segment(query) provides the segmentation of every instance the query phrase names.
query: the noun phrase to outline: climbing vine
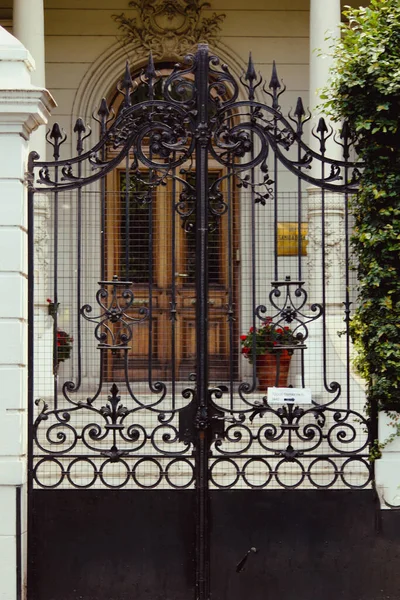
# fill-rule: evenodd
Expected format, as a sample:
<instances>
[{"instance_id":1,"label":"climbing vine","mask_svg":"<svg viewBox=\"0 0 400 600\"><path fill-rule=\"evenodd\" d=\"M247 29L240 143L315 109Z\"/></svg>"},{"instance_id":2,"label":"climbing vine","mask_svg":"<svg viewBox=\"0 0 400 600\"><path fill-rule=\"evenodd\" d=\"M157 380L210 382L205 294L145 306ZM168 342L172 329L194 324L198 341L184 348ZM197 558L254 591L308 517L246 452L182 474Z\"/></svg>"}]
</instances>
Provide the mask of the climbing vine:
<instances>
[{"instance_id":1,"label":"climbing vine","mask_svg":"<svg viewBox=\"0 0 400 600\"><path fill-rule=\"evenodd\" d=\"M358 264L358 304L351 322L351 334L358 352L356 363L359 372L366 379L368 407L400 409L400 108L400 0L371 0L369 7L354 9L347 6L344 15L348 21L342 25L342 37L333 50L335 63L330 86L321 96L330 115L336 121L347 120L356 140L356 149L365 166L359 193L351 200L355 223L352 241Z\"/></svg>"}]
</instances>

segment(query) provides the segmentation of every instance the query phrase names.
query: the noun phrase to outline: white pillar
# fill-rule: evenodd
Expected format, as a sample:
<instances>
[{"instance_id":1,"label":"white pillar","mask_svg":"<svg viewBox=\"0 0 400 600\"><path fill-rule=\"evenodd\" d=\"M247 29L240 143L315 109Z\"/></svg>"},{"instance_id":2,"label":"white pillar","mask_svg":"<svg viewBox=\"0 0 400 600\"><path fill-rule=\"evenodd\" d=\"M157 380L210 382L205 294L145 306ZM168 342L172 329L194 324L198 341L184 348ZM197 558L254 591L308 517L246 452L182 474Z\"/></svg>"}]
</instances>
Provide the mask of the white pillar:
<instances>
[{"instance_id":1,"label":"white pillar","mask_svg":"<svg viewBox=\"0 0 400 600\"><path fill-rule=\"evenodd\" d=\"M333 58L328 55L332 52L329 46L333 43L325 38L329 36L339 37L340 33L339 27L341 20L341 5L340 0L310 0L310 103L309 101L311 111L314 112L316 107L319 103L319 97L318 90L321 90L328 82L330 69L333 63Z\"/></svg>"},{"instance_id":2,"label":"white pillar","mask_svg":"<svg viewBox=\"0 0 400 600\"><path fill-rule=\"evenodd\" d=\"M43 0L14 0L13 11L13 32L15 37L27 48L34 59L35 63L35 70L31 76L31 82L38 87L45 88L45 57L44 34L44 17Z\"/></svg>"},{"instance_id":3,"label":"white pillar","mask_svg":"<svg viewBox=\"0 0 400 600\"><path fill-rule=\"evenodd\" d=\"M325 192L325 204L323 213L321 188L311 186L308 190L308 290L310 304L322 302L322 288L325 281L327 328L335 339L337 330L343 329L343 302L345 298L345 285L344 212L344 199L342 195L329 192ZM315 131L322 113L316 109L321 102L319 97L322 90L328 83L333 62L332 51L333 38L340 36L341 8L340 0L310 0L310 82L309 105L313 115L311 126ZM323 341L322 318L310 324L310 335L308 343L308 351L313 358L313 369L308 375L309 384L317 394L323 394L322 378L323 368L322 345ZM343 157L341 149L330 137L326 144L326 157L339 160ZM313 160L311 174L319 180L322 175L320 161ZM322 270L322 235L323 225L325 229L325 275ZM310 134L309 143L312 149L320 153L320 143ZM329 174L330 166L325 166L325 177ZM333 124L325 118L328 128ZM337 124L332 126L337 130Z\"/></svg>"},{"instance_id":4,"label":"white pillar","mask_svg":"<svg viewBox=\"0 0 400 600\"><path fill-rule=\"evenodd\" d=\"M310 0L310 108L313 114L312 127L316 128L321 115L316 107L320 103L319 96L321 91L328 83L333 60L330 54L332 50L333 38L340 36L341 5L340 0ZM325 281L327 285L327 302L333 304L343 302L344 270L344 200L342 196L326 191L325 200L325 219L326 239L325 248L327 269L331 272L326 274ZM309 231L309 239L308 252L310 302L319 302L322 289L322 241L321 237L322 227L322 207L321 190L315 186L308 189L309 195L309 209L308 213ZM333 159L342 160L342 149L330 138L326 145L326 157ZM320 161L313 161L312 168L312 175L319 179L322 175ZM310 139L310 145L316 152L320 153L319 142L311 134ZM325 166L325 177L329 174L329 166ZM328 127L332 126L328 119L325 119ZM338 129L336 124L333 129Z\"/></svg>"},{"instance_id":5,"label":"white pillar","mask_svg":"<svg viewBox=\"0 0 400 600\"><path fill-rule=\"evenodd\" d=\"M396 425L396 421L384 411L380 411L379 416L379 430L378 432L379 442L384 445L382 452L382 456L375 464L375 475L376 487L380 500L381 508L385 510L392 508L400 509L400 492L399 483L400 461L400 439L397 433ZM391 438L393 440L388 442Z\"/></svg>"},{"instance_id":6,"label":"white pillar","mask_svg":"<svg viewBox=\"0 0 400 600\"><path fill-rule=\"evenodd\" d=\"M31 83L40 88L45 88L46 84L45 77L45 49L44 26L44 13L43 0L14 0L13 7L13 34L24 46L30 53L34 60L35 68L31 76ZM38 152L42 160L45 160L46 147L45 138L45 128L40 128L32 134L31 139L30 148Z\"/></svg>"},{"instance_id":7,"label":"white pillar","mask_svg":"<svg viewBox=\"0 0 400 600\"><path fill-rule=\"evenodd\" d=\"M35 194L35 283L39 287L44 296L35 306L35 363L40 370L38 379L41 383L40 395L45 396L52 390L54 384L51 377L52 353L51 349L53 345L53 320L48 316L45 298L51 295L47 290L49 229L50 210L48 198L45 194ZM45 88L45 48L44 25L44 11L43 0L14 0L13 9L13 32L15 36L27 49L33 57L35 68L31 76L31 83L40 88ZM46 160L46 150L45 127L40 127L30 136L30 150L36 151L42 160Z\"/></svg>"},{"instance_id":8,"label":"white pillar","mask_svg":"<svg viewBox=\"0 0 400 600\"><path fill-rule=\"evenodd\" d=\"M27 393L27 215L25 176L28 151L28 142L31 131L46 122L54 102L47 91L33 86L30 81L33 64L31 56L21 43L0 26L0 270L0 338L2 342L0 349L0 554L0 599L13 600L24 595L24 566L26 559L26 513ZM21 518L17 521L17 516L21 508ZM18 505L19 495L22 501Z\"/></svg>"}]
</instances>

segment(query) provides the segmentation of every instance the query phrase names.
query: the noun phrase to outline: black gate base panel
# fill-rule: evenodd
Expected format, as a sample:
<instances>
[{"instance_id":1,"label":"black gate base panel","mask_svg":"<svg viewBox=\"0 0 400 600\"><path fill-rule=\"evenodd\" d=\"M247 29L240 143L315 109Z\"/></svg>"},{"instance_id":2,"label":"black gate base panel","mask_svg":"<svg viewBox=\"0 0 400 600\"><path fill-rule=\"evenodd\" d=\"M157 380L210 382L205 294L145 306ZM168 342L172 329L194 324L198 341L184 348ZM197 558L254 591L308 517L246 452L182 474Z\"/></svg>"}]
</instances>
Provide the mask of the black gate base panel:
<instances>
[{"instance_id":1,"label":"black gate base panel","mask_svg":"<svg viewBox=\"0 0 400 600\"><path fill-rule=\"evenodd\" d=\"M255 491L211 491L211 600L400 600L400 511L382 511L382 533L376 534L374 498L372 491ZM173 491L115 491L73 490L45 491L37 490L32 493L33 513L30 530L29 559L29 600L195 600L195 490ZM251 548L256 548L258 553L250 552L239 573L236 569Z\"/></svg>"},{"instance_id":2,"label":"black gate base panel","mask_svg":"<svg viewBox=\"0 0 400 600\"><path fill-rule=\"evenodd\" d=\"M48 491L36 490L32 492L33 512L30 527L28 589L28 600L186 600L194 598L195 490L170 491L166 490L119 490L54 490Z\"/></svg>"},{"instance_id":3,"label":"black gate base panel","mask_svg":"<svg viewBox=\"0 0 400 600\"><path fill-rule=\"evenodd\" d=\"M400 511L382 511L382 532L376 535L374 496L371 491L296 490L288 491L250 491L211 491L212 532L211 537L211 576L212 600L400 600ZM237 573L237 566L251 548L257 548L257 553L250 551L241 570Z\"/></svg>"}]
</instances>

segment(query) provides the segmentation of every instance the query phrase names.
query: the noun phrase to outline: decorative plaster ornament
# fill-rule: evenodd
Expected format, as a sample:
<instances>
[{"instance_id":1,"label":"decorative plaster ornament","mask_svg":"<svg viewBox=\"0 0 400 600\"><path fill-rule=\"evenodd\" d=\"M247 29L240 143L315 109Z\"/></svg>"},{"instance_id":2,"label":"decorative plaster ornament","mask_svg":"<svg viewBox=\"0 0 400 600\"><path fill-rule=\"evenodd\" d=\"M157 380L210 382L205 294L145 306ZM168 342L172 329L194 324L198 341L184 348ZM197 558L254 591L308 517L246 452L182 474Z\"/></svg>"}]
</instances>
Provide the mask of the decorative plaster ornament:
<instances>
[{"instance_id":1,"label":"decorative plaster ornament","mask_svg":"<svg viewBox=\"0 0 400 600\"><path fill-rule=\"evenodd\" d=\"M203 10L210 7L209 3L198 0L133 0L129 2L129 6L137 10L139 16L130 18L124 13L112 16L121 32L121 41L130 45L138 58L146 58L150 51L156 59L180 59L196 47L198 43L205 42L212 44L218 40L222 22L226 15L213 13L210 19L202 15Z\"/></svg>"}]
</instances>

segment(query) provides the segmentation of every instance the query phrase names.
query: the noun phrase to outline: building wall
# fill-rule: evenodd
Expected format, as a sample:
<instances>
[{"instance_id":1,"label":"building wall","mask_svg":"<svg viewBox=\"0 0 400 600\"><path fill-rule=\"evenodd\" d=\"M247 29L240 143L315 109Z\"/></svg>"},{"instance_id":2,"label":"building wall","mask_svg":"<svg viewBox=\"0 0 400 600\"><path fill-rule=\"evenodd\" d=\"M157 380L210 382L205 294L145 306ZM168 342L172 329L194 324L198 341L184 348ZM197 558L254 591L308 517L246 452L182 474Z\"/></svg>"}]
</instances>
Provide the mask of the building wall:
<instances>
[{"instance_id":1,"label":"building wall","mask_svg":"<svg viewBox=\"0 0 400 600\"><path fill-rule=\"evenodd\" d=\"M222 24L221 42L237 55L237 60L245 66L249 51L252 51L256 68L269 80L273 60L279 65L279 75L287 83L286 106L293 105L298 95L308 96L308 42L309 0L281 0L278 10L276 0L249 0L244 9L242 0L212 0L210 9L204 11L205 17L210 17L214 12L227 14ZM118 42L118 28L111 16L124 12L134 17L134 10L128 10L128 0L120 0L116 3L109 0L49 0L45 5L46 59L46 84L59 105L52 115L68 132L71 124L71 115L80 83L93 62ZM115 80L121 74L115 72ZM68 155L68 149L65 144L64 149ZM103 96L110 90L104 89Z\"/></svg>"}]
</instances>

